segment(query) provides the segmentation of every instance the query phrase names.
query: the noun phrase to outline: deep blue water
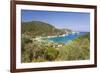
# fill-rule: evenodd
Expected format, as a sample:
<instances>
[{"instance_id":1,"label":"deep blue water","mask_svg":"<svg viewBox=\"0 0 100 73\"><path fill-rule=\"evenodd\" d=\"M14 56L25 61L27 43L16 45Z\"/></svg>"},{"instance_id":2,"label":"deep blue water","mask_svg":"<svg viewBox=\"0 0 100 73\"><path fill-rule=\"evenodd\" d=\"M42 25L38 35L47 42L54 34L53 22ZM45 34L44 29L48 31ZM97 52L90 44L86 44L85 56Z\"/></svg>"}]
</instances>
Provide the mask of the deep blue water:
<instances>
[{"instance_id":1,"label":"deep blue water","mask_svg":"<svg viewBox=\"0 0 100 73\"><path fill-rule=\"evenodd\" d=\"M78 37L86 34L88 32L80 32L78 33L74 33L73 35L73 33L65 35L66 36L62 36L58 37L60 36L54 37L47 38L48 41L52 41L56 43L66 43L70 40L72 40Z\"/></svg>"}]
</instances>

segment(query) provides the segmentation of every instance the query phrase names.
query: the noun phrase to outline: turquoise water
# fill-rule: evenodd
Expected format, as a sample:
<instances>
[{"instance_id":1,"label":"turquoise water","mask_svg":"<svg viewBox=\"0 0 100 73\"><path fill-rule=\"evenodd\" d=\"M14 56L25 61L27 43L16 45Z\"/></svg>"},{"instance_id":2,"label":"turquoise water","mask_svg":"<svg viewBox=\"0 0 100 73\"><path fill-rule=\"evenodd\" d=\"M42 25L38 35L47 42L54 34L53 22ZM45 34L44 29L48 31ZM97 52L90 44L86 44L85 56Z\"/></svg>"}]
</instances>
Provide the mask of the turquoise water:
<instances>
[{"instance_id":1,"label":"turquoise water","mask_svg":"<svg viewBox=\"0 0 100 73\"><path fill-rule=\"evenodd\" d=\"M72 40L78 37L86 34L88 32L80 32L78 33L74 33L73 35L73 33L65 35L66 36L60 36L47 38L48 41L52 41L56 43L66 43L70 40Z\"/></svg>"}]
</instances>

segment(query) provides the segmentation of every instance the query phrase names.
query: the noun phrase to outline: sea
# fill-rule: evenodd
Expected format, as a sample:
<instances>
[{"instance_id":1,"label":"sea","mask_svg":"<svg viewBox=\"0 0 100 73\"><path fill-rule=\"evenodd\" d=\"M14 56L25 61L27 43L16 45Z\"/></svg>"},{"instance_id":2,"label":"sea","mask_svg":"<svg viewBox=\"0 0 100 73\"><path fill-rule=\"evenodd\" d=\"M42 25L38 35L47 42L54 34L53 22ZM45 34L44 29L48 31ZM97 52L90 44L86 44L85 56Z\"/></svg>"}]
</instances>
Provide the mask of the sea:
<instances>
[{"instance_id":1,"label":"sea","mask_svg":"<svg viewBox=\"0 0 100 73\"><path fill-rule=\"evenodd\" d=\"M80 36L82 36L88 33L89 32L77 32L79 33L75 33L65 34L64 36L60 36L45 38L49 41L52 41L56 43L67 43L67 42L76 38Z\"/></svg>"}]
</instances>

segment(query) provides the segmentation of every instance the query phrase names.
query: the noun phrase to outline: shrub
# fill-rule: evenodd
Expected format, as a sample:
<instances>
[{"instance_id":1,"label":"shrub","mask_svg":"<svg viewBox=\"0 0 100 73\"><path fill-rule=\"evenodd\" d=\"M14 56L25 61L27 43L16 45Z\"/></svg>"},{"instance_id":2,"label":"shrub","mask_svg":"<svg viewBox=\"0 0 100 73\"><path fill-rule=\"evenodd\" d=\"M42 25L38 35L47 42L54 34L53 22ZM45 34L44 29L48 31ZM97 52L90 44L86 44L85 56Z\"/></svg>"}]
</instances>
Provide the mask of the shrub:
<instances>
[{"instance_id":1,"label":"shrub","mask_svg":"<svg viewBox=\"0 0 100 73\"><path fill-rule=\"evenodd\" d=\"M56 59L59 53L58 50L57 50L54 48L48 48L46 52L46 58L48 61L52 61Z\"/></svg>"}]
</instances>

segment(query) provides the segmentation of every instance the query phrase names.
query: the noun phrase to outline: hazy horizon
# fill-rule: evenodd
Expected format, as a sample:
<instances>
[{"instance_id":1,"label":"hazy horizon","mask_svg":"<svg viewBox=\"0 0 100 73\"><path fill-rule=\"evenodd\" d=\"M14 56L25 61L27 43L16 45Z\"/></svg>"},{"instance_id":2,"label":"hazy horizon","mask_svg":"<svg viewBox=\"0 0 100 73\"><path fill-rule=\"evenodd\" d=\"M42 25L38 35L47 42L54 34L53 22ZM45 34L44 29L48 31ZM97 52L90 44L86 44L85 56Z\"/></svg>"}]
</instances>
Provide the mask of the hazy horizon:
<instances>
[{"instance_id":1,"label":"hazy horizon","mask_svg":"<svg viewBox=\"0 0 100 73\"><path fill-rule=\"evenodd\" d=\"M72 12L62 12L50 11L46 11L32 10L21 10L21 21L24 22L39 21L51 24L52 25L57 28L62 29L70 29L74 31L79 31L90 32L90 14L88 13Z\"/></svg>"}]
</instances>

